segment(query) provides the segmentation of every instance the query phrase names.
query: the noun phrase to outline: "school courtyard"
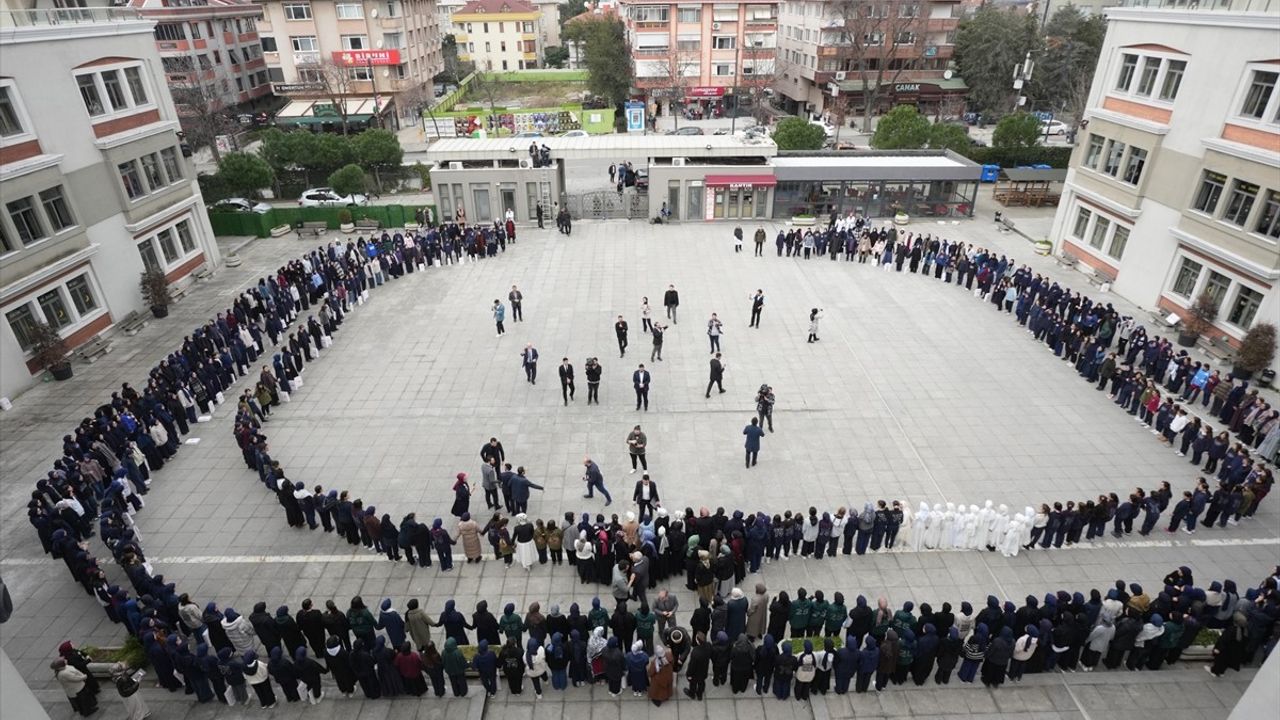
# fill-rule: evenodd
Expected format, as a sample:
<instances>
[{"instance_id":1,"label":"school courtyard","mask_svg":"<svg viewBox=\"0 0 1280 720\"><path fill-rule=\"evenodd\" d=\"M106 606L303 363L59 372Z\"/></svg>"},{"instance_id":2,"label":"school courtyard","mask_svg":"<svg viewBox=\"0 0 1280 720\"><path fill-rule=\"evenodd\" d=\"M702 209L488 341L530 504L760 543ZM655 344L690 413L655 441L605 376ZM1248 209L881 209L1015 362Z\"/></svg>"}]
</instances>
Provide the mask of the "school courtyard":
<instances>
[{"instance_id":1,"label":"school courtyard","mask_svg":"<svg viewBox=\"0 0 1280 720\"><path fill-rule=\"evenodd\" d=\"M497 258L407 275L352 313L321 360L306 366L305 385L264 427L273 456L294 480L345 490L396 519L414 510L420 521L449 517L455 473L471 475L473 515L484 518L478 449L492 436L544 491L532 493L530 518L561 519L566 511L606 512L602 498L583 500L583 456L598 461L614 501L607 512L634 510L625 437L636 423L649 435L648 465L666 508L828 511L876 500L1009 506L1010 515L1045 502L1089 499L1170 481L1176 497L1192 486L1197 472L989 304L935 279L855 263L777 258L772 239L781 225L768 222L765 258L753 258L750 223L743 253L734 254L731 223L656 226L637 221L579 222L567 238L549 229L520 228L519 240ZM245 467L230 431L235 407L225 403L157 477L136 522L153 568L202 606L209 601L247 613L258 600L295 611L303 598L346 604L357 593L372 607L389 596L399 610L416 597L434 617L450 598L468 615L475 602L586 606L608 587L579 585L572 567L535 566L529 573L497 563L412 569L323 533L288 528L278 502ZM1124 706L1169 719L1227 716L1254 675L1253 669L1215 680L1194 662L1156 673L1048 674L993 691L972 685L890 687L880 694L817 697L812 706L710 689L706 703L679 699L656 709L642 699L610 700L601 687L485 701L477 683L468 699L331 700L259 710L205 705L143 685L154 718L551 718L607 720L641 712L657 718L746 718L957 717L1092 718ZM58 643L117 645L125 635L72 580L63 563L45 557L24 513L31 487L57 455L62 435L126 382L143 387L146 371L197 325L226 308L234 294L313 244L293 236L255 240L237 252L243 263L196 285L179 305L93 365L76 365L73 380L35 387L0 416L0 574L14 599L14 617L0 628L0 643L53 718L69 717L70 708L47 667ZM793 592L800 587L901 602L974 602L1109 587L1117 578L1142 584L1153 597L1167 571L1188 564L1201 586L1225 577L1253 587L1280 561L1280 514L1270 500L1249 523L1174 537L1162 532L1007 558L988 552L894 552L769 564L743 584ZM1035 255L1025 237L996 230L986 210L959 224L915 223L909 229L987 246L1098 298L1083 275ZM775 429L764 438L757 468L744 469L742 428L754 413L754 392L764 382L776 389ZM640 330L640 298L647 296L659 321L668 284L680 292L679 323L667 331L662 362L650 362L651 342ZM709 359L706 321L713 311L724 322L725 393L705 398ZM497 339L488 308L516 284L524 294L524 319ZM653 372L649 411L637 413L630 379L639 362ZM567 356L577 371L578 399L564 407L555 368ZM587 406L584 362L592 356L604 366L599 405ZM1043 237L1052 216L1047 211L1013 212L1019 228ZM541 354L537 385L526 383L518 354L530 342ZM751 294L759 287L767 297L760 330L747 328ZM620 314L631 324L630 349L620 359L612 325ZM819 343L806 344L809 310L823 308ZM697 602L673 577L682 624ZM100 718L120 709L112 688L105 687ZM1147 313L1109 297L1119 308L1145 320ZM89 544L99 559L110 555L96 537ZM106 566L112 581L127 583L118 567Z\"/></svg>"}]
</instances>

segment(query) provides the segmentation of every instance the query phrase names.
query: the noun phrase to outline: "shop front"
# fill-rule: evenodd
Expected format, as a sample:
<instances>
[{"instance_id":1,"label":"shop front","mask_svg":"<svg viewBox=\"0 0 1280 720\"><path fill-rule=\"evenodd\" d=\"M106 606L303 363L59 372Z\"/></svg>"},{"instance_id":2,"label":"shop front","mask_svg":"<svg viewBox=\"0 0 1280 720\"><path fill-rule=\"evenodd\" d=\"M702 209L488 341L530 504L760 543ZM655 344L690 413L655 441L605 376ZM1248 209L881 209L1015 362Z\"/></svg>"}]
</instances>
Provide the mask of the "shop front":
<instances>
[{"instance_id":1,"label":"shop front","mask_svg":"<svg viewBox=\"0 0 1280 720\"><path fill-rule=\"evenodd\" d=\"M726 174L708 175L705 179L705 213L703 217L707 220L732 219L764 219L770 216L770 192L776 184L775 176L765 173L734 175Z\"/></svg>"},{"instance_id":2,"label":"shop front","mask_svg":"<svg viewBox=\"0 0 1280 720\"><path fill-rule=\"evenodd\" d=\"M883 113L899 105L915 105L921 114L928 116L957 116L964 111L969 88L963 78L951 77L925 80L882 83L876 96L876 113ZM869 84L874 86L874 81L869 83L859 79L832 82L828 84L828 93L849 107L862 108L864 91Z\"/></svg>"},{"instance_id":3,"label":"shop front","mask_svg":"<svg viewBox=\"0 0 1280 720\"><path fill-rule=\"evenodd\" d=\"M685 120L697 120L722 117L725 111L725 96L728 88L721 86L695 86L685 89L682 111Z\"/></svg>"},{"instance_id":4,"label":"shop front","mask_svg":"<svg viewBox=\"0 0 1280 720\"><path fill-rule=\"evenodd\" d=\"M949 151L891 151L882 153L864 152L835 155L809 155L803 154L780 156L773 160L776 181L772 217L783 218L804 215L823 217L856 213L868 218L891 217L900 212L916 217L973 217L981 166Z\"/></svg>"}]
</instances>

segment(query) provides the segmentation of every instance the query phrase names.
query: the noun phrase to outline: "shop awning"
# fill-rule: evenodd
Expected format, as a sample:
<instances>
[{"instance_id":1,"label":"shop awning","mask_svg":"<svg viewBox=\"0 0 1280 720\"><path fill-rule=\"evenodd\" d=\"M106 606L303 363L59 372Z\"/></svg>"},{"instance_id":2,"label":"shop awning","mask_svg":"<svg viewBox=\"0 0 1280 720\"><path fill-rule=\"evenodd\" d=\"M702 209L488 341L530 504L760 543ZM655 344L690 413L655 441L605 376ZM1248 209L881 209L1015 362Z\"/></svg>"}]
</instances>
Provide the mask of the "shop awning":
<instances>
[{"instance_id":1,"label":"shop awning","mask_svg":"<svg viewBox=\"0 0 1280 720\"><path fill-rule=\"evenodd\" d=\"M277 125L318 125L327 123L338 124L342 122L341 116L328 100L293 100L274 116ZM374 117L375 107L373 99L351 98L344 100L348 123L366 122Z\"/></svg>"},{"instance_id":2,"label":"shop awning","mask_svg":"<svg viewBox=\"0 0 1280 720\"><path fill-rule=\"evenodd\" d=\"M761 186L770 187L776 185L776 179L773 175L765 174L745 174L741 175L707 175L704 182L708 186Z\"/></svg>"}]
</instances>

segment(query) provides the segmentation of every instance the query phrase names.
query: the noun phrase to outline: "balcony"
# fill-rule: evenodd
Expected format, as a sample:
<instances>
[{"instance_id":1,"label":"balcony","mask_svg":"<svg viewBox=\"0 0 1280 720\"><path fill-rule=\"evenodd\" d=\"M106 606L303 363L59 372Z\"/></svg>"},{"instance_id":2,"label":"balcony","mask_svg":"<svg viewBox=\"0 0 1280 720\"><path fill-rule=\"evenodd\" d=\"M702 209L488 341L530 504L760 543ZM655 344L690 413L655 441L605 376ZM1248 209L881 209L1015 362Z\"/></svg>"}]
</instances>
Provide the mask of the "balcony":
<instances>
[{"instance_id":1,"label":"balcony","mask_svg":"<svg viewBox=\"0 0 1280 720\"><path fill-rule=\"evenodd\" d=\"M1272 14L1280 12L1280 0L1119 0L1118 5L1124 8L1209 12L1224 12Z\"/></svg>"},{"instance_id":2,"label":"balcony","mask_svg":"<svg viewBox=\"0 0 1280 720\"><path fill-rule=\"evenodd\" d=\"M660 55L666 55L670 54L670 46L663 46L661 47L654 47L632 48L633 55L641 56Z\"/></svg>"},{"instance_id":3,"label":"balcony","mask_svg":"<svg viewBox=\"0 0 1280 720\"><path fill-rule=\"evenodd\" d=\"M92 25L143 20L136 9L127 7L78 7L76 8L49 8L0 11L0 27L34 27Z\"/></svg>"},{"instance_id":4,"label":"balcony","mask_svg":"<svg viewBox=\"0 0 1280 720\"><path fill-rule=\"evenodd\" d=\"M378 20L379 27L385 30L395 30L404 27L405 18L401 14L393 17L380 17Z\"/></svg>"}]
</instances>

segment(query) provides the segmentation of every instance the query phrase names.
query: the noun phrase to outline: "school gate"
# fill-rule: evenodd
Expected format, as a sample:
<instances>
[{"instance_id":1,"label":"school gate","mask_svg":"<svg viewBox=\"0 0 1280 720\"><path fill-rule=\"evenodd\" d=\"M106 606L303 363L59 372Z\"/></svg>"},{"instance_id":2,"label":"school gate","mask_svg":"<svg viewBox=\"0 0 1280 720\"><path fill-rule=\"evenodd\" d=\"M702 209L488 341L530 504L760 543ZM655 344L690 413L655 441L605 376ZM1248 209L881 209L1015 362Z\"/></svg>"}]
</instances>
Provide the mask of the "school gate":
<instances>
[{"instance_id":1,"label":"school gate","mask_svg":"<svg viewBox=\"0 0 1280 720\"><path fill-rule=\"evenodd\" d=\"M649 198L647 193L636 192L632 187L620 194L615 191L597 191L567 196L565 202L572 218L576 220L587 219L649 219Z\"/></svg>"}]
</instances>

